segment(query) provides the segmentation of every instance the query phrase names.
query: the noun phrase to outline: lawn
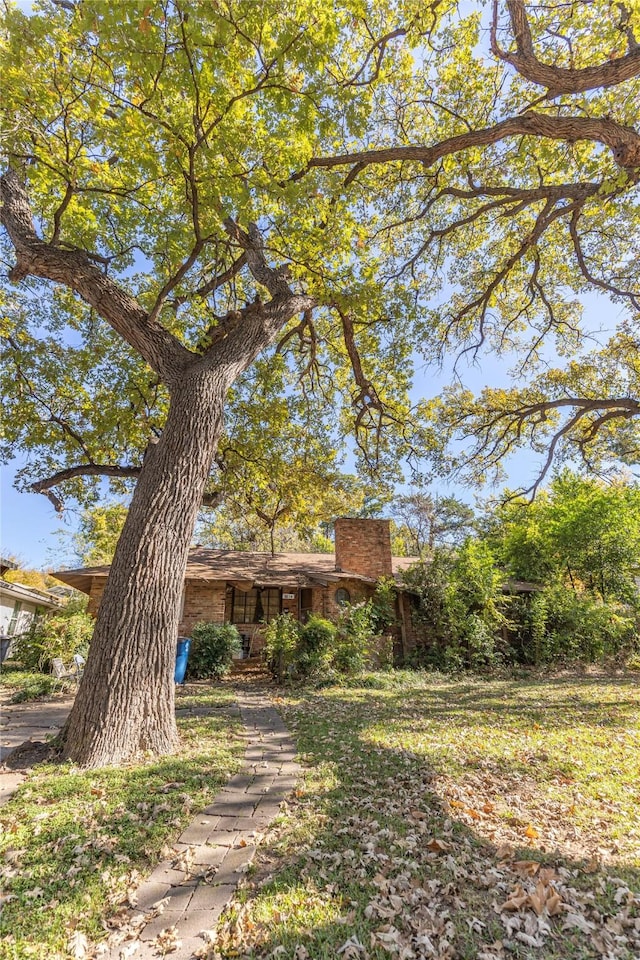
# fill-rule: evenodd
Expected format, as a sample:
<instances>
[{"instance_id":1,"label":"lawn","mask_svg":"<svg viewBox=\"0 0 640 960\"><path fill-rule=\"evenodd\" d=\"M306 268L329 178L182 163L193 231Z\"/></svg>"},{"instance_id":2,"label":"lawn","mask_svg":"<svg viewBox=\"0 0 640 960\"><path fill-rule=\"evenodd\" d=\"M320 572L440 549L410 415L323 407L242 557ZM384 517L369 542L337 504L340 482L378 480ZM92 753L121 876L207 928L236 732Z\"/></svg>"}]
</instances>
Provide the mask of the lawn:
<instances>
[{"instance_id":1,"label":"lawn","mask_svg":"<svg viewBox=\"0 0 640 960\"><path fill-rule=\"evenodd\" d=\"M250 956L316 960L323 958L497 958L639 958L640 954L640 694L637 679L593 677L519 681L452 681L419 674L398 673L371 677L359 685L283 694L280 703L307 767L302 783L239 899L220 926L212 957Z\"/></svg>"},{"instance_id":2,"label":"lawn","mask_svg":"<svg viewBox=\"0 0 640 960\"><path fill-rule=\"evenodd\" d=\"M125 905L130 891L147 875L198 810L210 803L224 782L239 768L244 748L238 718L227 710L234 697L230 688L193 684L178 693L178 722L183 744L179 755L117 769L81 771L67 763L37 766L17 794L0 811L0 847L3 909L0 921L0 959L5 960L51 960L71 956L91 956L88 943L101 940L126 917ZM182 715L186 706L192 709L191 715Z\"/></svg>"}]
</instances>

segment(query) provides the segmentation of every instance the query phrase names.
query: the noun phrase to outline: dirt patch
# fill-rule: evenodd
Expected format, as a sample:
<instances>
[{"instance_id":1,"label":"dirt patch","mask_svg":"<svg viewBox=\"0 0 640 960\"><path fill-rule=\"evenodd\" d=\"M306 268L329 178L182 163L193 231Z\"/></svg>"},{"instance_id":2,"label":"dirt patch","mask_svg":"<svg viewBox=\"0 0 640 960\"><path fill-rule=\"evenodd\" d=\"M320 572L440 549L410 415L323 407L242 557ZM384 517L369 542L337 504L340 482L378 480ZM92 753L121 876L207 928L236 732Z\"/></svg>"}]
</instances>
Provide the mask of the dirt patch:
<instances>
[{"instance_id":1,"label":"dirt patch","mask_svg":"<svg viewBox=\"0 0 640 960\"><path fill-rule=\"evenodd\" d=\"M61 746L54 741L27 741L14 749L4 760L4 767L9 770L16 771L28 770L36 764L59 761L61 754Z\"/></svg>"}]
</instances>

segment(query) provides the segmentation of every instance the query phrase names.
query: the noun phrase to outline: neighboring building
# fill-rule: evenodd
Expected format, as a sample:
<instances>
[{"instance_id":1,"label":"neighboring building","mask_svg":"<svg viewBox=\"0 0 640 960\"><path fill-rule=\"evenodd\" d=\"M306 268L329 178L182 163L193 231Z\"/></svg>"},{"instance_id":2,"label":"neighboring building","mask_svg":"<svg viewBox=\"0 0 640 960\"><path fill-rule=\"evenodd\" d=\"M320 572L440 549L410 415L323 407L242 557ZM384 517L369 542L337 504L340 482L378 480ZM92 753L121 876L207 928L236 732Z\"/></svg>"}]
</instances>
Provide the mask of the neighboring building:
<instances>
[{"instance_id":1,"label":"neighboring building","mask_svg":"<svg viewBox=\"0 0 640 960\"><path fill-rule=\"evenodd\" d=\"M16 583L10 582L0 579L0 633L2 660L10 655L10 644L13 637L28 631L35 619L53 610L60 609L63 605L59 598L39 590ZM6 570L11 568L3 561Z\"/></svg>"},{"instance_id":2,"label":"neighboring building","mask_svg":"<svg viewBox=\"0 0 640 960\"><path fill-rule=\"evenodd\" d=\"M335 554L276 554L214 550L195 546L189 553L178 635L188 636L196 622L202 621L234 623L245 640L245 648L254 653L262 648L261 624L286 611L303 622L311 612L330 618L337 617L341 603L362 601L372 597L379 577L396 577L418 559L392 557L389 520L339 518L335 523ZM109 566L55 572L54 577L89 595L89 613L96 613L105 587ZM412 645L408 597L400 591L398 603L398 657L402 656Z\"/></svg>"}]
</instances>

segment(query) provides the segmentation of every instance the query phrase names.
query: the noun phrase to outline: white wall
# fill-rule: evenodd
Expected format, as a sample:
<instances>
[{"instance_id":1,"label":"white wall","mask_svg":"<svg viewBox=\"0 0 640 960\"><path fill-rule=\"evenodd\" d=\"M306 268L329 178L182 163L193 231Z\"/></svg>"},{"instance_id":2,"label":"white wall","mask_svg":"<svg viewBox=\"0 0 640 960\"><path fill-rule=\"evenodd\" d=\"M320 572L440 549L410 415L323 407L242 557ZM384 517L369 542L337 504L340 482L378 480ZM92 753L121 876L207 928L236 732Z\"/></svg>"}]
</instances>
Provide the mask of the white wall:
<instances>
[{"instance_id":1,"label":"white wall","mask_svg":"<svg viewBox=\"0 0 640 960\"><path fill-rule=\"evenodd\" d=\"M0 593L0 635L6 636L8 633L9 625L13 617L16 601L14 597ZM12 631L12 635L20 634L28 630L36 611L36 605L25 600L20 600L21 607L15 627Z\"/></svg>"}]
</instances>

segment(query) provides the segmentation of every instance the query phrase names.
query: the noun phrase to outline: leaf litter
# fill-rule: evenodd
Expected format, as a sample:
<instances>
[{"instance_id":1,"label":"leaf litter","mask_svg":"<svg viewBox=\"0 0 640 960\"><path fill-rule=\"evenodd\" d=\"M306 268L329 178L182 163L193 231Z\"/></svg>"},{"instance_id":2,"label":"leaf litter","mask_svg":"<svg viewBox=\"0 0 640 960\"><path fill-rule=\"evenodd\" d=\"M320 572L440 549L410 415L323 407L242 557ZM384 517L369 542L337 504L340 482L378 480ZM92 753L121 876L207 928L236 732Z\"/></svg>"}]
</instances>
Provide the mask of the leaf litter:
<instances>
[{"instance_id":1,"label":"leaf litter","mask_svg":"<svg viewBox=\"0 0 640 960\"><path fill-rule=\"evenodd\" d=\"M584 793L587 815L602 807L591 802L583 774L549 776L546 768L562 759L558 748L568 730L575 761L581 761L580 723L563 727L544 688L535 692L548 713L548 724L530 724L523 733L522 704L511 703L509 722L498 723L490 738L478 728L462 739L456 730L440 734L438 723L447 724L446 708L428 724L429 704L412 702L407 691L391 702L366 690L329 689L290 696L284 710L308 766L303 784L292 801L289 820L272 835L258 862L261 876L246 879L241 900L228 910L201 956L208 957L364 958L420 958L494 960L501 958L601 958L605 960L637 960L640 956L640 899L637 892L640 863L633 855L633 835L640 836L638 819L632 820L629 842L617 838L616 814L625 807L612 799L607 830L578 829L568 809ZM559 733L543 752L529 751L523 765L523 745L558 722ZM638 758L631 753L633 738L616 741L631 763L630 778L638 767ZM564 811L552 791L569 787L573 791ZM541 763L536 775L522 774L534 755ZM446 706L455 707L455 689L447 691ZM582 690L575 697L593 696L593 688ZM501 751L499 763L489 750ZM485 696L488 684L477 684ZM597 789L609 789L604 779ZM606 694L615 701L617 690Z\"/></svg>"}]
</instances>

